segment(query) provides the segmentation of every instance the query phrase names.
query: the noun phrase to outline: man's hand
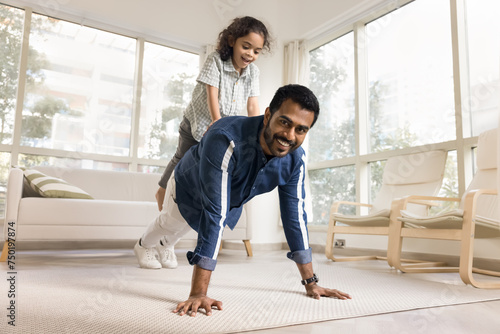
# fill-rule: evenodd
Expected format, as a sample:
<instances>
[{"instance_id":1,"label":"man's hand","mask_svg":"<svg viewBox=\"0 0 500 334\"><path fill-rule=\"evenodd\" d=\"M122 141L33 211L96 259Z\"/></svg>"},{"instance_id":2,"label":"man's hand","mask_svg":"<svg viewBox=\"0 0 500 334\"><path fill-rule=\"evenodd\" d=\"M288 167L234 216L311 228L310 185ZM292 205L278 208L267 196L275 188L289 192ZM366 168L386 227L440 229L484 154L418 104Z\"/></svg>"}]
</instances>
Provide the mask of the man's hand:
<instances>
[{"instance_id":1,"label":"man's hand","mask_svg":"<svg viewBox=\"0 0 500 334\"><path fill-rule=\"evenodd\" d=\"M347 299L351 299L350 295L341 291L334 289L329 289L321 287L315 283L311 283L313 284L308 284L304 287L306 287L307 295L312 297L316 299L320 299L320 296L331 297L332 297L344 300Z\"/></svg>"},{"instance_id":2,"label":"man's hand","mask_svg":"<svg viewBox=\"0 0 500 334\"><path fill-rule=\"evenodd\" d=\"M172 312L179 313L180 317L184 315L191 311L191 315L192 317L196 316L198 309L204 309L207 316L212 316L212 307L215 306L218 310L222 310L222 302L210 298L204 295L193 295L195 296L190 296L188 300L184 302L179 303L176 309Z\"/></svg>"},{"instance_id":3,"label":"man's hand","mask_svg":"<svg viewBox=\"0 0 500 334\"><path fill-rule=\"evenodd\" d=\"M155 193L155 197L157 201L158 206L160 213L162 210L163 204L165 196L166 190L165 188L159 187L156 194Z\"/></svg>"},{"instance_id":4,"label":"man's hand","mask_svg":"<svg viewBox=\"0 0 500 334\"><path fill-rule=\"evenodd\" d=\"M222 302L207 297L207 291L212 271L207 270L202 268L197 265L194 265L193 270L193 275L191 285L191 291L187 301L179 303L173 312L182 316L191 311L191 315L192 317L196 316L198 309L204 309L207 316L211 315L213 306L217 307L217 309L222 310Z\"/></svg>"}]
</instances>

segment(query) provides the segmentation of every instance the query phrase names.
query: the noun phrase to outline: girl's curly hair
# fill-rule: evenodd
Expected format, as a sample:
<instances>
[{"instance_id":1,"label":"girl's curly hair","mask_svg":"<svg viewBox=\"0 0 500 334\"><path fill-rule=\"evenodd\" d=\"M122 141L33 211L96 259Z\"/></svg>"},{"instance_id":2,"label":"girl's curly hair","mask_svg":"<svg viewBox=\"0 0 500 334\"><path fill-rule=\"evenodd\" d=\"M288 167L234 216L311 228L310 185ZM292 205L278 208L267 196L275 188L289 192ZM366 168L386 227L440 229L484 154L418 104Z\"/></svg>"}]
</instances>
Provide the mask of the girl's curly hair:
<instances>
[{"instance_id":1,"label":"girl's curly hair","mask_svg":"<svg viewBox=\"0 0 500 334\"><path fill-rule=\"evenodd\" d=\"M270 35L265 25L260 21L252 17L246 16L239 18L235 18L232 23L219 34L217 47L216 49L223 61L228 60L232 56L233 48L229 45L230 37L235 41L239 38L247 35L252 32L259 34L264 38L264 48L266 51L270 51Z\"/></svg>"}]
</instances>

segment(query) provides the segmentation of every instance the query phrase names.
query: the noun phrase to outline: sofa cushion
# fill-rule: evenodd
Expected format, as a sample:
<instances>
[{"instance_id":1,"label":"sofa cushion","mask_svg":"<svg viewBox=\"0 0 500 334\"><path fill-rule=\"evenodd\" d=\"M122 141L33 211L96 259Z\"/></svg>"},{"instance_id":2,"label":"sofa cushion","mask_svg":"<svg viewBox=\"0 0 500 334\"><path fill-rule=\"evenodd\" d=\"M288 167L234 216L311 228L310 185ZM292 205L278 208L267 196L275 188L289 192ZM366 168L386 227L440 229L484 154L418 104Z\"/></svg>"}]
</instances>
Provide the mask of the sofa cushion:
<instances>
[{"instance_id":1,"label":"sofa cushion","mask_svg":"<svg viewBox=\"0 0 500 334\"><path fill-rule=\"evenodd\" d=\"M45 175L39 171L32 169L24 169L23 171L25 179L31 188L37 192L43 197L56 198L67 198L90 199L94 198L86 192L76 186L72 185L61 179Z\"/></svg>"},{"instance_id":2,"label":"sofa cushion","mask_svg":"<svg viewBox=\"0 0 500 334\"><path fill-rule=\"evenodd\" d=\"M88 228L96 226L114 226L118 228L128 226L139 226L145 229L151 221L155 219L159 213L157 204L152 202L103 200L93 199L95 200L77 199L53 198L32 197L34 198L23 198L20 203L20 209L18 220L18 225L63 226L84 226Z\"/></svg>"},{"instance_id":3,"label":"sofa cushion","mask_svg":"<svg viewBox=\"0 0 500 334\"><path fill-rule=\"evenodd\" d=\"M158 189L158 182L162 175L158 173L147 173L120 171L99 170L72 168L66 168L50 166L37 166L33 168L47 175L62 179L71 184L79 187L83 190L92 195L93 199L132 201L149 201L156 202L155 198L155 194Z\"/></svg>"}]
</instances>

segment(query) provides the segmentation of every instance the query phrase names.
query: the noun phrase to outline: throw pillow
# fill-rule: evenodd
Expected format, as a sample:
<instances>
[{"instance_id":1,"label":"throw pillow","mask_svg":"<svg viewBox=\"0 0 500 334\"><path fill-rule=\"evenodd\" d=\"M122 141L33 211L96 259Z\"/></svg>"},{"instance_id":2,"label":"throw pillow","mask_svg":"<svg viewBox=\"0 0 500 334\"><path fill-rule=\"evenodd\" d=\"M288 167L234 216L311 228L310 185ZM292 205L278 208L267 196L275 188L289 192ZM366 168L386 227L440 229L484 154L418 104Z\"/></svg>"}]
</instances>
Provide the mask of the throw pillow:
<instances>
[{"instance_id":1,"label":"throw pillow","mask_svg":"<svg viewBox=\"0 0 500 334\"><path fill-rule=\"evenodd\" d=\"M88 199L93 199L93 197L86 192L76 186L72 185L61 179L54 177L48 176L34 169L23 169L24 176L31 188L39 193L42 197L57 198L65 198Z\"/></svg>"}]
</instances>

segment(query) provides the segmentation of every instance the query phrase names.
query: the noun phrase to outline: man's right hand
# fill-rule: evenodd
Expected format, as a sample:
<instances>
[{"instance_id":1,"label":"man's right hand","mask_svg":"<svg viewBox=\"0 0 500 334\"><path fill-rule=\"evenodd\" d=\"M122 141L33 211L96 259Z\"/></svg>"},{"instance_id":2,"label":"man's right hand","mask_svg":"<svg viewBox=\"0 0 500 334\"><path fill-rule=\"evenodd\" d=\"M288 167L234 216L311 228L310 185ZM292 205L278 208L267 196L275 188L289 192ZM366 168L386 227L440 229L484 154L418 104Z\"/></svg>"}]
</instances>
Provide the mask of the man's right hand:
<instances>
[{"instance_id":1,"label":"man's right hand","mask_svg":"<svg viewBox=\"0 0 500 334\"><path fill-rule=\"evenodd\" d=\"M215 300L204 295L193 295L195 296L190 296L188 300L184 302L179 303L176 309L172 312L179 313L180 317L191 311L191 315L192 317L196 316L198 309L204 309L207 316L212 315L212 307L215 306L218 310L222 310L222 302Z\"/></svg>"},{"instance_id":2,"label":"man's right hand","mask_svg":"<svg viewBox=\"0 0 500 334\"><path fill-rule=\"evenodd\" d=\"M166 190L165 188L159 187L156 194L155 195L157 202L159 210L160 211L162 211L163 204L165 196Z\"/></svg>"}]
</instances>

